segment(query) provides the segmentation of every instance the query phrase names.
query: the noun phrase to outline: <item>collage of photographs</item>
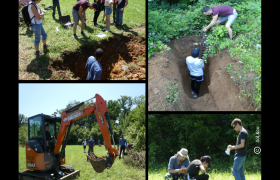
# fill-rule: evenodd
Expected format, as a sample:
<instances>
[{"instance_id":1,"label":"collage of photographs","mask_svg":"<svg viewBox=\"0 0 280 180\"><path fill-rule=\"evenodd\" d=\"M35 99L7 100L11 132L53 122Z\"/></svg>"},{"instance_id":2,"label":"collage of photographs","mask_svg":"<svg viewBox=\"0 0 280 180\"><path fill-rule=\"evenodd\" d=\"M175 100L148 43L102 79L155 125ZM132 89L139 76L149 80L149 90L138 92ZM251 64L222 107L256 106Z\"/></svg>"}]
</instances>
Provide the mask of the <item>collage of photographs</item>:
<instances>
[{"instance_id":1,"label":"collage of photographs","mask_svg":"<svg viewBox=\"0 0 280 180\"><path fill-rule=\"evenodd\" d=\"M18 0L18 73L17 77L18 99L18 174L12 179L27 180L112 180L116 179L133 180L262 180L262 114L261 25L262 2L258 0Z\"/></svg>"}]
</instances>

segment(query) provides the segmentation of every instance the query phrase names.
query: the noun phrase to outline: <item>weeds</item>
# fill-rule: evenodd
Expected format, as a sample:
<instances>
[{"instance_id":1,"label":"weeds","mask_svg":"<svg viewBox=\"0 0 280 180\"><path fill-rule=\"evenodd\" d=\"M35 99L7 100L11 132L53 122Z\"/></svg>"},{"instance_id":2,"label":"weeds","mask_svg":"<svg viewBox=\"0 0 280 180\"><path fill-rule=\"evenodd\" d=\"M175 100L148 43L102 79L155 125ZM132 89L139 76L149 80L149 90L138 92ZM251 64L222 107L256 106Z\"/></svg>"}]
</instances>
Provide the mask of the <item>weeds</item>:
<instances>
[{"instance_id":1,"label":"weeds","mask_svg":"<svg viewBox=\"0 0 280 180\"><path fill-rule=\"evenodd\" d=\"M176 84L177 83L172 83L172 81L168 82L170 83L166 83L166 88L164 88L164 92L167 92L167 94L165 94L165 98L170 104L171 102L171 106L173 106L176 102L179 95L178 83Z\"/></svg>"}]
</instances>

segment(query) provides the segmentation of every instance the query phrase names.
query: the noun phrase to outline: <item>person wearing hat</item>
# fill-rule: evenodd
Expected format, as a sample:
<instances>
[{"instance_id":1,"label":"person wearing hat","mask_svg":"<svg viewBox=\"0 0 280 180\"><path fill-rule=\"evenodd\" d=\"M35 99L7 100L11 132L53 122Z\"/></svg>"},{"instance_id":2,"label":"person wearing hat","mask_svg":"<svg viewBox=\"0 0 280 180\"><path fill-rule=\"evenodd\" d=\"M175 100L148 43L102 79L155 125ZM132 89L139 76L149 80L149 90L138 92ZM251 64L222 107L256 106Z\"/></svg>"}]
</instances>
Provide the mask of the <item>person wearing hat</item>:
<instances>
[{"instance_id":1,"label":"person wearing hat","mask_svg":"<svg viewBox=\"0 0 280 180\"><path fill-rule=\"evenodd\" d=\"M211 167L211 159L210 157L206 155L201 157L200 160L196 159L191 162L186 170L184 176L184 178L185 180L188 174L190 179L203 180L207 180L209 179L209 175L206 172L205 168L207 167ZM201 170L202 174L201 175L197 175L199 174L199 170Z\"/></svg>"},{"instance_id":2,"label":"person wearing hat","mask_svg":"<svg viewBox=\"0 0 280 180\"><path fill-rule=\"evenodd\" d=\"M203 60L198 58L200 49L201 48L197 47L193 49L191 53L192 55L187 57L186 60L187 65L190 72L191 80L191 84L192 92L190 93L194 94L194 97L197 98L197 96L198 96L201 83L202 80L203 82L203 70L204 64Z\"/></svg>"},{"instance_id":3,"label":"person wearing hat","mask_svg":"<svg viewBox=\"0 0 280 180\"><path fill-rule=\"evenodd\" d=\"M240 119L236 118L232 121L231 125L234 129L235 131L240 132L238 135L237 139L236 144L235 146L230 145L226 146L231 150L235 149L234 163L233 164L232 173L235 179L236 180L245 180L244 167L245 160L247 153L248 136L248 132L246 130L242 125L242 123Z\"/></svg>"},{"instance_id":4,"label":"person wearing hat","mask_svg":"<svg viewBox=\"0 0 280 180\"><path fill-rule=\"evenodd\" d=\"M184 176L184 170L182 169L186 169L189 165L190 163L188 155L188 150L184 148L182 148L179 152L170 158L168 166L168 170L171 175L173 179L174 180L179 178L183 178Z\"/></svg>"}]
</instances>

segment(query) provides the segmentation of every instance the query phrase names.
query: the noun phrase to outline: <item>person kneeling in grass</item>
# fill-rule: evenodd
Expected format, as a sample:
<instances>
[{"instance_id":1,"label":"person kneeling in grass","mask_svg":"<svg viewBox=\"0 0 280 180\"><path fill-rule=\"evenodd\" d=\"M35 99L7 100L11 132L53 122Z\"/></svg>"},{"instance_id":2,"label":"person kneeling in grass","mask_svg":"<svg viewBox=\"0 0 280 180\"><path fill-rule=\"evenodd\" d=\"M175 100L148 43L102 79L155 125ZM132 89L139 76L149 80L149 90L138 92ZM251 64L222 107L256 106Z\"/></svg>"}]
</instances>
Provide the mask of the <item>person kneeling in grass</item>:
<instances>
[{"instance_id":1,"label":"person kneeling in grass","mask_svg":"<svg viewBox=\"0 0 280 180\"><path fill-rule=\"evenodd\" d=\"M207 167L211 167L211 158L208 156L203 156L199 159L201 160L196 159L191 162L187 168L184 175L184 179L187 180L187 176L188 174L190 179L203 180L207 180L209 179L209 175L206 172L205 168ZM199 175L199 171L200 169L203 174Z\"/></svg>"},{"instance_id":2,"label":"person kneeling in grass","mask_svg":"<svg viewBox=\"0 0 280 180\"><path fill-rule=\"evenodd\" d=\"M102 68L100 62L102 59L104 52L101 48L97 48L95 52L95 58L94 56L90 56L88 59L86 64L85 67L88 72L88 74L86 80L101 80Z\"/></svg>"},{"instance_id":3,"label":"person kneeling in grass","mask_svg":"<svg viewBox=\"0 0 280 180\"><path fill-rule=\"evenodd\" d=\"M168 166L168 170L171 175L173 179L174 180L178 179L179 178L183 178L184 176L184 169L188 167L190 163L188 155L188 150L184 148L182 148L179 152L170 158Z\"/></svg>"},{"instance_id":4,"label":"person kneeling in grass","mask_svg":"<svg viewBox=\"0 0 280 180\"><path fill-rule=\"evenodd\" d=\"M97 8L97 3L89 3L89 1L85 0L80 0L73 6L72 13L73 17L75 24L74 22L73 28L74 38L79 38L76 35L76 29L79 22L79 16L82 23L81 26L81 34L84 35L85 35L83 31L86 19L85 9L86 10L89 6L90 9L94 9ZM84 18L82 15L83 12Z\"/></svg>"},{"instance_id":5,"label":"person kneeling in grass","mask_svg":"<svg viewBox=\"0 0 280 180\"><path fill-rule=\"evenodd\" d=\"M232 30L230 27L237 17L238 15L235 9L227 5L217 5L219 6L214 6L210 8L209 6L205 6L201 11L206 15L208 16L212 14L213 19L209 25L203 28L203 31L207 32L206 31L215 24L221 24L219 23L226 21L224 20L228 20L225 26L228 30L229 36L232 41ZM220 16L220 17L217 21L218 16Z\"/></svg>"}]
</instances>

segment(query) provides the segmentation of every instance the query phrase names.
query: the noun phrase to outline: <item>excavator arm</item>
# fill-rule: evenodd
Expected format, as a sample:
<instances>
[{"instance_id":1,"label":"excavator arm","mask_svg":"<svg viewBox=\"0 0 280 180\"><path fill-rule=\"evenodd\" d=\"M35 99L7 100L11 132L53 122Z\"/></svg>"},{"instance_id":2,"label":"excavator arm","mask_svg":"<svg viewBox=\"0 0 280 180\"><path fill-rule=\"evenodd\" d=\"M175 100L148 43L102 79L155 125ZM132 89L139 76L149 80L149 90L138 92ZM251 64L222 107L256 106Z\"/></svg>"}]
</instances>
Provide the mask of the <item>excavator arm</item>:
<instances>
[{"instance_id":1,"label":"excavator arm","mask_svg":"<svg viewBox=\"0 0 280 180\"><path fill-rule=\"evenodd\" d=\"M74 121L79 119L88 115L95 114L98 123L103 137L106 144L108 150L108 154L105 162L104 163L104 167L100 167L101 171L94 168L96 172L101 172L106 168L110 168L114 162L115 159L118 155L118 150L113 147L112 147L108 130L106 121L107 122L108 122L110 132L112 136L113 142L114 142L113 134L109 117L108 109L106 103L102 97L98 94L96 94L94 98L95 98L96 98L96 102L89 106L85 108L80 110L76 110L86 102L92 99L94 99L92 98L66 110L62 111L61 115L62 117L61 125L54 150L54 154L58 156L61 147L61 151L60 156L65 149L67 140L72 124ZM59 161L62 158L58 157Z\"/></svg>"}]
</instances>

